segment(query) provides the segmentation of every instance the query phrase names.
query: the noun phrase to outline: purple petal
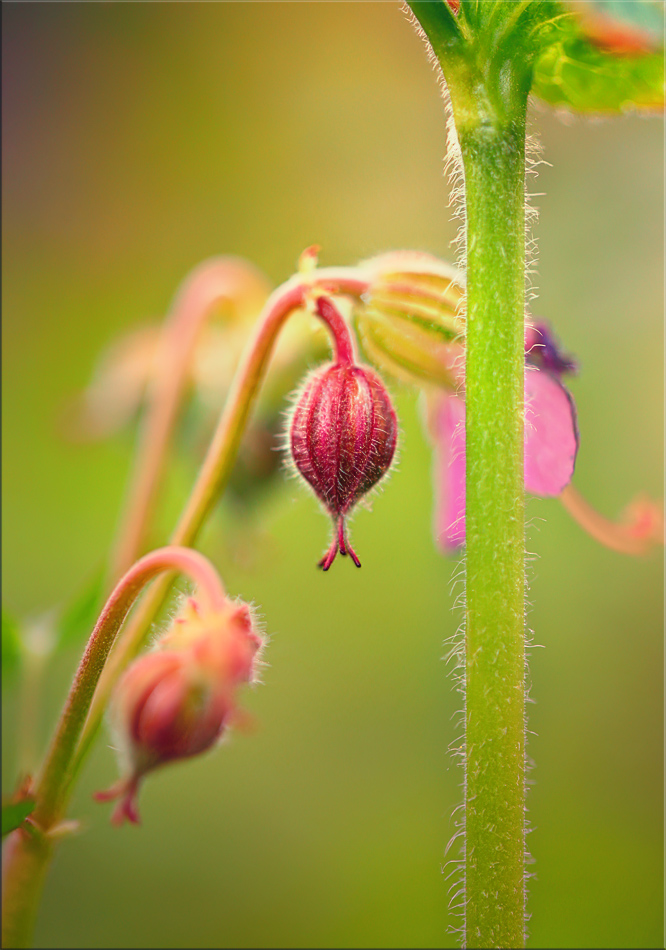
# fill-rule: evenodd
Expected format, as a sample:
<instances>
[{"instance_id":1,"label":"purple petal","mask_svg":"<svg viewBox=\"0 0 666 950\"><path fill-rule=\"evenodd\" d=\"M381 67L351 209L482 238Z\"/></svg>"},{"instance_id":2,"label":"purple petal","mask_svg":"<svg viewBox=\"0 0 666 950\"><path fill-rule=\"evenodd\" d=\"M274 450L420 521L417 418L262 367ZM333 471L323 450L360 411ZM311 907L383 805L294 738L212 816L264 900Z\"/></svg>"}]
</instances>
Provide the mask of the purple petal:
<instances>
[{"instance_id":1,"label":"purple petal","mask_svg":"<svg viewBox=\"0 0 666 950\"><path fill-rule=\"evenodd\" d=\"M543 496L558 496L572 478L578 445L578 436L574 403L568 392L554 376L547 372L527 365L525 371L525 488L531 493Z\"/></svg>"},{"instance_id":2,"label":"purple petal","mask_svg":"<svg viewBox=\"0 0 666 950\"><path fill-rule=\"evenodd\" d=\"M543 321L532 326L528 325L525 330L525 351L527 363L547 371L558 377L566 373L575 373L577 369L576 361L570 356L564 354L556 340L548 324Z\"/></svg>"},{"instance_id":3,"label":"purple petal","mask_svg":"<svg viewBox=\"0 0 666 950\"><path fill-rule=\"evenodd\" d=\"M435 535L437 543L445 553L449 553L465 542L465 403L461 397L450 394L442 397L437 406L434 416L435 442L435 484L436 488Z\"/></svg>"}]
</instances>

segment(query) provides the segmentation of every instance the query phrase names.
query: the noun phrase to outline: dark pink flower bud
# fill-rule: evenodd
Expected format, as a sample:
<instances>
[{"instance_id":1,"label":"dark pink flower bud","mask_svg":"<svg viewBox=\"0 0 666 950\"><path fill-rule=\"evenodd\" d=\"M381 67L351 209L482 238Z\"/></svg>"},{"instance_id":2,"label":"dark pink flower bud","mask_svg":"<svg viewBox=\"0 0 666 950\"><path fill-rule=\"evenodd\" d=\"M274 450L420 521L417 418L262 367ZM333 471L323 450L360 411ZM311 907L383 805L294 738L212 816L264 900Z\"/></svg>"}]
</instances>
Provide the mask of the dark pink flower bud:
<instances>
[{"instance_id":1,"label":"dark pink flower bud","mask_svg":"<svg viewBox=\"0 0 666 950\"><path fill-rule=\"evenodd\" d=\"M325 571L329 569L338 551L343 555L349 554L358 568L361 564L345 536L345 519L353 507L382 477L390 467L395 451L397 436L397 420L389 395L377 374L366 366L357 365L350 361L341 361L318 369L307 382L297 402L291 422L290 435L290 448L295 465L332 517L334 524L334 537L330 548L319 564Z\"/></svg>"},{"instance_id":2,"label":"dark pink flower bud","mask_svg":"<svg viewBox=\"0 0 666 950\"><path fill-rule=\"evenodd\" d=\"M218 741L236 711L235 694L239 685L252 679L262 640L255 630L249 606L228 601L223 610L203 612L194 600L190 600L181 615L160 642L158 649L139 658L126 671L116 687L111 704L111 718L127 774L110 789L95 796L99 802L121 797L111 821L120 825L125 819L139 823L136 796L141 781L148 772L171 761L191 757L207 750Z\"/></svg>"}]
</instances>

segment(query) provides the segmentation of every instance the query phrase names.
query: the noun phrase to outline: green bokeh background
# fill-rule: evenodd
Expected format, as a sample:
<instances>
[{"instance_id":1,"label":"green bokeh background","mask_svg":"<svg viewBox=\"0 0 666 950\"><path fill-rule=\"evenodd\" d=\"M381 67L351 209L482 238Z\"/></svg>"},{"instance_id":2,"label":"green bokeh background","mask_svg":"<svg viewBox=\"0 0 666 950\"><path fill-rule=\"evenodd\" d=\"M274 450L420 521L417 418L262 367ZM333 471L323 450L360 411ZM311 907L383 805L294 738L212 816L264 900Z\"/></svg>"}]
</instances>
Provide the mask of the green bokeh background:
<instances>
[{"instance_id":1,"label":"green bokeh background","mask_svg":"<svg viewBox=\"0 0 666 950\"><path fill-rule=\"evenodd\" d=\"M417 247L450 259L454 234L442 164L446 133L435 75L396 3L3 3L4 603L17 615L30 617L70 598L105 556L118 515L133 445L130 433L103 444L76 445L63 438L67 405L88 381L98 353L118 334L165 312L180 281L202 258L225 252L248 256L277 283L291 275L300 250L316 241L324 264L347 263L392 247ZM262 504L251 533L229 545L219 517L203 541L232 592L257 603L271 638L263 684L244 696L258 726L252 734L236 734L216 753L157 774L144 786L142 827L115 830L91 793L112 783L117 767L105 736L85 770L70 810L86 831L61 845L47 883L35 941L42 947L453 946L443 855L461 793L461 772L449 754L461 702L442 658L462 618L454 606L459 565L436 554L431 539L431 460L415 394L396 390L402 430L400 463L370 512L360 511L353 528L364 570L340 561L327 576L314 571L329 529L313 498L286 478ZM630 559L603 549L580 531L554 499L530 502L530 624L538 645L531 658L530 754L534 761L529 801L534 878L529 884L532 947L663 947L662 558ZM660 497L662 483L663 135L661 118L632 116L601 122L566 119L535 107L533 124L547 158L532 186L540 213L536 313L548 319L582 368L573 384L582 436L575 484L599 509L614 516L639 489ZM74 652L59 656L48 676L40 738L44 743L78 657ZM3 789L10 792L16 777L17 686L8 683L4 699ZM165 510L165 533L195 470L195 458L174 462Z\"/></svg>"}]
</instances>

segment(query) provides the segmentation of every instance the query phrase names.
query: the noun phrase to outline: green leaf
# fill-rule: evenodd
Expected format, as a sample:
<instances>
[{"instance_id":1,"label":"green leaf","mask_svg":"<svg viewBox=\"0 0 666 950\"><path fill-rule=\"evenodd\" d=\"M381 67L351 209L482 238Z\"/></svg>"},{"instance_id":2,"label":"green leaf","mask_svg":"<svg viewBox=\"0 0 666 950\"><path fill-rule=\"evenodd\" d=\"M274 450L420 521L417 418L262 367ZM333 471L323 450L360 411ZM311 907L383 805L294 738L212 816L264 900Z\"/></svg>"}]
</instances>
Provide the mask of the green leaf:
<instances>
[{"instance_id":1,"label":"green leaf","mask_svg":"<svg viewBox=\"0 0 666 950\"><path fill-rule=\"evenodd\" d=\"M20 664L22 655L22 647L19 624L10 614L2 606L2 670L3 674L14 672Z\"/></svg>"},{"instance_id":2,"label":"green leaf","mask_svg":"<svg viewBox=\"0 0 666 950\"><path fill-rule=\"evenodd\" d=\"M105 571L101 567L76 596L69 606L65 608L57 624L57 634L56 649L59 650L78 645L90 635L103 605Z\"/></svg>"},{"instance_id":3,"label":"green leaf","mask_svg":"<svg viewBox=\"0 0 666 950\"><path fill-rule=\"evenodd\" d=\"M618 114L634 110L658 110L664 108L664 50L616 51L604 47L598 36L595 43L587 25L590 21L571 14L559 20L557 33L539 58L535 66L532 87L533 94L552 105L566 107L584 113ZM628 6L642 6L642 0ZM621 34L621 23L617 30Z\"/></svg>"},{"instance_id":4,"label":"green leaf","mask_svg":"<svg viewBox=\"0 0 666 950\"><path fill-rule=\"evenodd\" d=\"M34 809L35 805L35 801L29 798L17 802L3 803L2 808L2 837L19 827L24 820Z\"/></svg>"}]
</instances>

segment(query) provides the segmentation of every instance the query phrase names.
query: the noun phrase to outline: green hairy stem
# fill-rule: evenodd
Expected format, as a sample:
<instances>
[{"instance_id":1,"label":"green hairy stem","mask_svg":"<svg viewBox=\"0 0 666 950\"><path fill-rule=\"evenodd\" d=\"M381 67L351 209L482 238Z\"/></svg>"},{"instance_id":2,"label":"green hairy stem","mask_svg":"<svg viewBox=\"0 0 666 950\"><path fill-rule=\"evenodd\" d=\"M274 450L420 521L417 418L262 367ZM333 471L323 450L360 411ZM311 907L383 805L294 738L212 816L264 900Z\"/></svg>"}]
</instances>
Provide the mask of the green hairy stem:
<instances>
[{"instance_id":1,"label":"green hairy stem","mask_svg":"<svg viewBox=\"0 0 666 950\"><path fill-rule=\"evenodd\" d=\"M508 127L473 130L460 137L465 172L467 213L467 349L466 354L467 508L465 685L466 763L465 796L466 944L478 947L518 947L524 945L524 806L525 736L523 407L524 343L524 121Z\"/></svg>"},{"instance_id":2,"label":"green hairy stem","mask_svg":"<svg viewBox=\"0 0 666 950\"><path fill-rule=\"evenodd\" d=\"M450 146L459 152L464 180L466 275L466 476L465 758L463 946L467 947L524 947L525 937L525 665L524 612L525 573L523 444L525 279L525 160L527 103L540 20L548 11L538 0L510 3L463 1L456 16L444 1L409 3L445 75L455 130Z\"/></svg>"}]
</instances>

